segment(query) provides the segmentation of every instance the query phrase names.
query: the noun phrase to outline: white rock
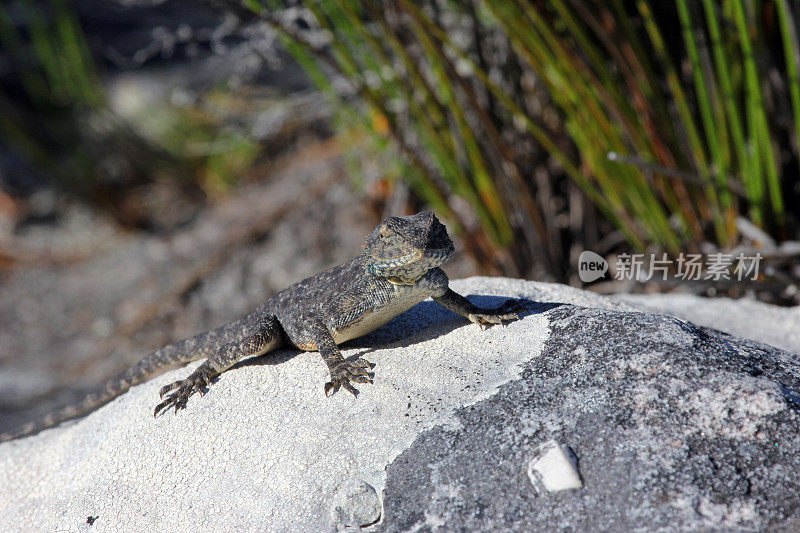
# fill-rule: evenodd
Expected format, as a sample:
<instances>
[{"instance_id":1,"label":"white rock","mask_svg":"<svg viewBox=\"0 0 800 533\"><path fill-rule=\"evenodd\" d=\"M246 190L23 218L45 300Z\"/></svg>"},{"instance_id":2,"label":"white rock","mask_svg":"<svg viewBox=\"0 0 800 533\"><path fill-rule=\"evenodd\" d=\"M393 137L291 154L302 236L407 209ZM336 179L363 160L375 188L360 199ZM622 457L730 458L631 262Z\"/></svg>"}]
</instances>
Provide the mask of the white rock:
<instances>
[{"instance_id":1,"label":"white rock","mask_svg":"<svg viewBox=\"0 0 800 533\"><path fill-rule=\"evenodd\" d=\"M502 385L519 377L521 364L540 353L549 332L547 315L535 312L502 328L483 330L428 300L365 339L342 346L344 357L362 355L375 364L375 384L360 386L359 399L343 392L326 399L322 386L329 376L318 354L284 350L224 373L204 397L193 397L185 410L153 418L152 411L160 386L191 374L200 361L166 373L133 389L82 419L28 438L0 445L0 531L68 529L85 522L87 515L99 516L92 531L119 530L197 531L201 530L329 531L331 499L342 482L357 476L381 492L386 480L386 467L423 432L438 425L457 426L456 409L491 397ZM572 300L583 305L606 307L624 306L573 288L497 278L476 278L453 281L452 288L465 295L497 295L493 298L475 301L497 306L507 297L525 296L537 302ZM225 512L213 512L214 504Z\"/></svg>"},{"instance_id":2,"label":"white rock","mask_svg":"<svg viewBox=\"0 0 800 533\"><path fill-rule=\"evenodd\" d=\"M560 444L554 440L549 440L538 447L536 455L528 464L528 475L535 488L539 491L545 490L550 492L582 488L582 483L573 452L567 447Z\"/></svg>"}]
</instances>

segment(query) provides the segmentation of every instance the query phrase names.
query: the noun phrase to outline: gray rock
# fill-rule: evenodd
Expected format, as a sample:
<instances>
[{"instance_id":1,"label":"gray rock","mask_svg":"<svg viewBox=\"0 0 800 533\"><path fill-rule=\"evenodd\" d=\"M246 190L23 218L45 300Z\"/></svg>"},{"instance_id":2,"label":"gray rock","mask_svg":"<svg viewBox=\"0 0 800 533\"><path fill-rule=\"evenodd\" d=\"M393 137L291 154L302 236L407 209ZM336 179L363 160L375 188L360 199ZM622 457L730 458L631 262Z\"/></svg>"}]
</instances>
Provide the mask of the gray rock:
<instances>
[{"instance_id":1,"label":"gray rock","mask_svg":"<svg viewBox=\"0 0 800 533\"><path fill-rule=\"evenodd\" d=\"M796 474L800 465L800 395L800 363L795 355L761 344L737 339L669 317L561 305L548 312L550 332L542 353L523 364L522 377L501 387L498 393L485 401L457 410L458 428L437 427L425 433L389 467L384 502L386 530L400 531L446 524L448 529L545 531L554 530L744 530L777 528L796 529L800 523L800 479ZM534 496L520 467L534 444L550 438L571 444L579 458L584 489Z\"/></svg>"},{"instance_id":2,"label":"gray rock","mask_svg":"<svg viewBox=\"0 0 800 533\"><path fill-rule=\"evenodd\" d=\"M639 309L654 313L665 314L688 320L698 325L711 327L739 337L759 341L793 352L800 353L800 307L782 307L747 299L707 298L689 294L623 294L610 297L614 300L627 303Z\"/></svg>"},{"instance_id":3,"label":"gray rock","mask_svg":"<svg viewBox=\"0 0 800 533\"><path fill-rule=\"evenodd\" d=\"M376 364L375 385L363 386L358 399L342 394L324 398L325 368L317 355L285 351L243 363L220 377L203 398L193 398L184 412L155 419L150 415L160 387L189 373L194 365L168 373L142 385L81 420L23 440L0 445L0 530L79 529L89 516L98 516L93 531L141 529L174 530L330 531L338 527L331 513L338 488L354 477L374 488L382 503L382 517L370 530L697 530L799 529L800 525L800 367L797 356L763 344L742 340L670 317L634 312L625 304L563 286L503 279L474 278L455 282L453 287L482 305L497 305L510 296L531 299L530 311L521 321L484 331L425 301L374 333L343 348L346 357L362 354ZM583 483L581 490L535 493L525 470L536 446L551 439L574 449Z\"/></svg>"}]
</instances>

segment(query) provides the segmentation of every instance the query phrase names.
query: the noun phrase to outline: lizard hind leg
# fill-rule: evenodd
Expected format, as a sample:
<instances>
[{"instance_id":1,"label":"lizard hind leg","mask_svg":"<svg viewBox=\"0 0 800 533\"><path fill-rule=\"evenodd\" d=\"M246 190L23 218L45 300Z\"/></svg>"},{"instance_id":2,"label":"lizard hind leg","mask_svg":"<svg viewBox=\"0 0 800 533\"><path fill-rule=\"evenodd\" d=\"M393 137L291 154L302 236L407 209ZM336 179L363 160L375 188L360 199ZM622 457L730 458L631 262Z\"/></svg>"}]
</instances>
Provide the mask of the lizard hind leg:
<instances>
[{"instance_id":1,"label":"lizard hind leg","mask_svg":"<svg viewBox=\"0 0 800 533\"><path fill-rule=\"evenodd\" d=\"M221 346L218 350L185 379L176 381L163 387L160 391L160 398L167 397L154 408L154 416L167 409L174 407L175 412L185 408L189 398L196 393L203 395L213 378L224 372L243 357L263 354L279 346L282 339L281 329L276 317L270 316L247 325L248 317L244 317L246 331L241 337Z\"/></svg>"}]
</instances>

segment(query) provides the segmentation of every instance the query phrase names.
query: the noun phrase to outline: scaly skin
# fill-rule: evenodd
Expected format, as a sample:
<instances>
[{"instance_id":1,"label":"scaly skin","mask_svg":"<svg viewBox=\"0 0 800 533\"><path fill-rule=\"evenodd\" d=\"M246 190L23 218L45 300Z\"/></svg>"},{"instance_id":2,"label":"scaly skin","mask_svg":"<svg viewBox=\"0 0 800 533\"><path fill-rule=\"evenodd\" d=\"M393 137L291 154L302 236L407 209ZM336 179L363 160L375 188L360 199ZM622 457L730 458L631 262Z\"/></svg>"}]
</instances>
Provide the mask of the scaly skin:
<instances>
[{"instance_id":1,"label":"scaly skin","mask_svg":"<svg viewBox=\"0 0 800 533\"><path fill-rule=\"evenodd\" d=\"M213 379L244 357L264 354L280 347L293 346L305 351L319 351L330 372L330 381L325 384L324 391L330 396L342 388L356 395L353 383L372 383L372 364L363 359L344 360L337 344L370 332L428 297L450 310L483 327L518 319L516 312L521 306L513 299L496 309L479 308L449 288L447 275L438 267L452 256L454 248L445 228L431 212L422 212L414 216L388 218L365 239L362 254L356 258L292 285L245 316L221 327L168 345L152 353L77 404L65 407L12 433L0 435L0 442L33 434L66 420L80 416L102 405L167 368L204 358L205 362L186 378L163 387L159 393L163 400L155 407L154 416L171 407L176 411L186 408L188 399L197 392L203 393Z\"/></svg>"}]
</instances>

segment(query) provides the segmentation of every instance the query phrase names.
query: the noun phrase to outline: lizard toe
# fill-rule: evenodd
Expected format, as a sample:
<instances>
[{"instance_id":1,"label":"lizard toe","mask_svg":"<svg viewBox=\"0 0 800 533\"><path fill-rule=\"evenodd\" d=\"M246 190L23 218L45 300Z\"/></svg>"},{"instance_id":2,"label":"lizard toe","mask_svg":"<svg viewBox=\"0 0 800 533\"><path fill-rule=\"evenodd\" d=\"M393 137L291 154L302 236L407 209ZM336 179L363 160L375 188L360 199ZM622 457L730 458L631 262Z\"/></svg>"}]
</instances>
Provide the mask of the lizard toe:
<instances>
[{"instance_id":1,"label":"lizard toe","mask_svg":"<svg viewBox=\"0 0 800 533\"><path fill-rule=\"evenodd\" d=\"M350 377L350 381L352 381L358 383L365 383L372 384L373 380L371 376L367 374L363 374L365 375L357 375Z\"/></svg>"},{"instance_id":2,"label":"lizard toe","mask_svg":"<svg viewBox=\"0 0 800 533\"><path fill-rule=\"evenodd\" d=\"M159 398L163 398L165 394L180 387L183 382L184 381L176 381L161 388L159 392Z\"/></svg>"},{"instance_id":3,"label":"lizard toe","mask_svg":"<svg viewBox=\"0 0 800 533\"><path fill-rule=\"evenodd\" d=\"M170 395L167 399L159 403L155 408L153 414L154 417L157 417L160 412L161 412L174 402L174 395Z\"/></svg>"},{"instance_id":4,"label":"lizard toe","mask_svg":"<svg viewBox=\"0 0 800 533\"><path fill-rule=\"evenodd\" d=\"M352 378L364 376L368 376L370 373L368 368L358 367L350 367L345 372L346 376L352 379Z\"/></svg>"},{"instance_id":5,"label":"lizard toe","mask_svg":"<svg viewBox=\"0 0 800 533\"><path fill-rule=\"evenodd\" d=\"M340 389L341 385L341 380L337 377L332 377L332 381L325 383L324 387L324 391L327 397L333 396Z\"/></svg>"},{"instance_id":6,"label":"lizard toe","mask_svg":"<svg viewBox=\"0 0 800 533\"><path fill-rule=\"evenodd\" d=\"M352 394L357 398L358 392L352 385L349 380L345 380L342 384L345 390L346 390Z\"/></svg>"},{"instance_id":7,"label":"lizard toe","mask_svg":"<svg viewBox=\"0 0 800 533\"><path fill-rule=\"evenodd\" d=\"M372 363L362 358L359 358L354 361L352 361L351 366L361 368L368 369L372 369L375 365Z\"/></svg>"}]
</instances>

